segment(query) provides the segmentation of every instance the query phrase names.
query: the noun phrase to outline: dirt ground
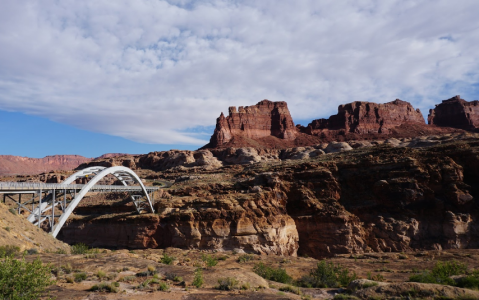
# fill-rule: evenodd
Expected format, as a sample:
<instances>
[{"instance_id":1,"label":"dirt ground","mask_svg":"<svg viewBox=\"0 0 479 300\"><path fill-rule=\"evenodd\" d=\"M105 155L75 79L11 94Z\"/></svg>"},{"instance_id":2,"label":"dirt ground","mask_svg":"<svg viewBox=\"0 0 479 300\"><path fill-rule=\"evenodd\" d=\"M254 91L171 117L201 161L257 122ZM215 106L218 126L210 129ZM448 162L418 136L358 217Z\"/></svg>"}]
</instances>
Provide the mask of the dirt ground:
<instances>
[{"instance_id":1,"label":"dirt ground","mask_svg":"<svg viewBox=\"0 0 479 300\"><path fill-rule=\"evenodd\" d=\"M312 258L257 255L251 255L252 260L245 262L238 261L242 254L229 251L216 253L196 250L184 250L173 248L163 250L159 249L136 250L132 251L124 250L113 251L101 249L89 254L57 254L49 253L26 256L28 261L39 257L43 262L66 271L57 272L56 283L48 289L49 296L58 299L98 299L183 299L187 300L214 299L331 299L344 289L300 288L301 296L294 293L279 290L284 284L263 279L253 272L253 267L260 262L270 266L283 268L296 280L309 273L319 261ZM359 278L373 278L379 281L394 283L403 283L415 272L426 269L430 269L439 261L450 261L454 260L465 263L470 270L479 268L479 249L465 250L428 251L405 253L378 253L362 255L346 255L328 259L335 264L339 264L355 272ZM227 277L235 278L238 282L238 289L231 291L221 291L217 289L218 279ZM91 287L102 282L106 283L119 282L118 293L96 292L90 291ZM203 271L204 284L200 289L192 285L195 271L199 266ZM153 282L143 288L141 284L155 277L151 275L141 277L136 274L149 270L156 270L158 283ZM207 254L219 260L216 266L207 267L203 259ZM170 266L160 262L164 254L175 258ZM78 282L70 281L77 273L86 273L85 280ZM162 282L170 286L168 291L159 291L158 286ZM98 274L104 278L100 280Z\"/></svg>"}]
</instances>

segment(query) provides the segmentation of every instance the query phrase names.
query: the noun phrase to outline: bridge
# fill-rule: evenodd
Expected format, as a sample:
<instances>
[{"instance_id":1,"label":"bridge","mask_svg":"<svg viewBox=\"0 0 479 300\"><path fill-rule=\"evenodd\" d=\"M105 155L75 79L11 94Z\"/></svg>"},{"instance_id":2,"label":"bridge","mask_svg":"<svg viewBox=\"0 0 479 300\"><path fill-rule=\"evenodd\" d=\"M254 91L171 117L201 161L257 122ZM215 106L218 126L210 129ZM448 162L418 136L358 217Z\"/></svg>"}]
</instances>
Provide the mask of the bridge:
<instances>
[{"instance_id":1,"label":"bridge","mask_svg":"<svg viewBox=\"0 0 479 300\"><path fill-rule=\"evenodd\" d=\"M99 166L85 168L75 173L62 182L57 184L53 183L11 182L0 182L0 194L3 194L3 203L7 198L15 203L17 212L20 213L28 214L27 220L39 227L46 225L49 229L51 234L56 237L64 224L73 211L88 192L128 192L131 200L135 208L138 213L148 212L155 213L150 196L160 187L146 187L136 173L132 170L128 168L120 166L107 168ZM104 185L96 184L107 175L112 175L121 182L122 185ZM86 178L90 180L85 184L74 184L76 179ZM22 195L30 195L28 200L22 203Z\"/></svg>"}]
</instances>

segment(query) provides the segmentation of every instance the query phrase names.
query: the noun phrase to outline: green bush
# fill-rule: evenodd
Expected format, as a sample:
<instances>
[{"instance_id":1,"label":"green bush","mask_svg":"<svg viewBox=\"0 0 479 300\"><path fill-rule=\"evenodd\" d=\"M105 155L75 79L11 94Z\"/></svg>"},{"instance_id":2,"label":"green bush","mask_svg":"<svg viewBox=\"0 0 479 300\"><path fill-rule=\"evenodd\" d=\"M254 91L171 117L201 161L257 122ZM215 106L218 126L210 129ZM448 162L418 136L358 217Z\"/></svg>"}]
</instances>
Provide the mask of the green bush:
<instances>
[{"instance_id":1,"label":"green bush","mask_svg":"<svg viewBox=\"0 0 479 300\"><path fill-rule=\"evenodd\" d=\"M240 255L238 259L238 263L244 263L250 261L254 259L254 256L249 254L242 254L244 255Z\"/></svg>"},{"instance_id":2,"label":"green bush","mask_svg":"<svg viewBox=\"0 0 479 300\"><path fill-rule=\"evenodd\" d=\"M0 258L3 258L9 256L13 256L17 255L20 251L20 248L16 246L11 245L7 245L5 246L0 246Z\"/></svg>"},{"instance_id":3,"label":"green bush","mask_svg":"<svg viewBox=\"0 0 479 300\"><path fill-rule=\"evenodd\" d=\"M281 287L280 286L279 290L282 291L293 293L299 295L301 295L302 294L300 288L298 287L294 287L290 285L285 286Z\"/></svg>"},{"instance_id":4,"label":"green bush","mask_svg":"<svg viewBox=\"0 0 479 300\"><path fill-rule=\"evenodd\" d=\"M169 286L167 283L163 282L161 282L158 287L158 290L161 291L168 291L170 287Z\"/></svg>"},{"instance_id":5,"label":"green bush","mask_svg":"<svg viewBox=\"0 0 479 300\"><path fill-rule=\"evenodd\" d=\"M293 280L292 279L287 273L285 269L279 268L276 269L272 267L265 265L261 262L254 266L253 271L260 276L268 280L270 280L283 283L289 283Z\"/></svg>"},{"instance_id":6,"label":"green bush","mask_svg":"<svg viewBox=\"0 0 479 300\"><path fill-rule=\"evenodd\" d=\"M203 254L202 256L202 260L206 263L207 267L212 267L217 265L218 261L218 259L210 255L207 255Z\"/></svg>"},{"instance_id":7,"label":"green bush","mask_svg":"<svg viewBox=\"0 0 479 300\"><path fill-rule=\"evenodd\" d=\"M67 251L63 249L59 248L58 248L55 253L58 254L67 254Z\"/></svg>"},{"instance_id":8,"label":"green bush","mask_svg":"<svg viewBox=\"0 0 479 300\"><path fill-rule=\"evenodd\" d=\"M196 268L194 278L192 284L193 285L198 288L200 288L203 284L204 282L203 277L203 273L201 268Z\"/></svg>"},{"instance_id":9,"label":"green bush","mask_svg":"<svg viewBox=\"0 0 479 300\"><path fill-rule=\"evenodd\" d=\"M114 285L106 283L102 283L95 285L90 288L90 291L107 292L117 293L118 291L118 290Z\"/></svg>"},{"instance_id":10,"label":"green bush","mask_svg":"<svg viewBox=\"0 0 479 300\"><path fill-rule=\"evenodd\" d=\"M167 280L171 280L175 282L179 282L183 281L183 278L174 273L167 273L165 276L165 277Z\"/></svg>"},{"instance_id":11,"label":"green bush","mask_svg":"<svg viewBox=\"0 0 479 300\"><path fill-rule=\"evenodd\" d=\"M72 245L71 248L71 254L87 254L89 249L89 247L83 243L77 243L79 244Z\"/></svg>"},{"instance_id":12,"label":"green bush","mask_svg":"<svg viewBox=\"0 0 479 300\"><path fill-rule=\"evenodd\" d=\"M81 282L87 278L87 274L84 272L80 272L82 273L78 273L74 274L74 281L77 282Z\"/></svg>"},{"instance_id":13,"label":"green bush","mask_svg":"<svg viewBox=\"0 0 479 300\"><path fill-rule=\"evenodd\" d=\"M335 265L331 262L327 262L323 260L324 261L318 262L316 269L311 270L309 276L304 276L299 282L300 285L308 287L315 287L320 288L335 287L348 286L351 281L352 281L358 278L355 272L351 272L347 269L339 265Z\"/></svg>"},{"instance_id":14,"label":"green bush","mask_svg":"<svg viewBox=\"0 0 479 300\"><path fill-rule=\"evenodd\" d=\"M460 275L465 274L467 270L467 266L465 264L455 261L449 262L437 262L432 271L426 270L419 274L415 274L409 277L409 282L431 283L456 286L456 282L449 276Z\"/></svg>"},{"instance_id":15,"label":"green bush","mask_svg":"<svg viewBox=\"0 0 479 300\"><path fill-rule=\"evenodd\" d=\"M219 284L216 288L220 290L224 290L229 291L237 288L238 282L235 278L227 277L225 278L221 278L218 280L218 284Z\"/></svg>"},{"instance_id":16,"label":"green bush","mask_svg":"<svg viewBox=\"0 0 479 300\"><path fill-rule=\"evenodd\" d=\"M50 278L51 276L51 267L47 265L43 265L41 261L37 259L30 263L25 261L24 259L20 260L15 259L7 255L0 263L0 294L3 299L19 300L38 299L45 289L45 288L54 283Z\"/></svg>"},{"instance_id":17,"label":"green bush","mask_svg":"<svg viewBox=\"0 0 479 300\"><path fill-rule=\"evenodd\" d=\"M168 256L168 254L166 253L164 253L162 258L161 258L160 262L164 264L171 265L176 259L176 258L172 256Z\"/></svg>"}]
</instances>

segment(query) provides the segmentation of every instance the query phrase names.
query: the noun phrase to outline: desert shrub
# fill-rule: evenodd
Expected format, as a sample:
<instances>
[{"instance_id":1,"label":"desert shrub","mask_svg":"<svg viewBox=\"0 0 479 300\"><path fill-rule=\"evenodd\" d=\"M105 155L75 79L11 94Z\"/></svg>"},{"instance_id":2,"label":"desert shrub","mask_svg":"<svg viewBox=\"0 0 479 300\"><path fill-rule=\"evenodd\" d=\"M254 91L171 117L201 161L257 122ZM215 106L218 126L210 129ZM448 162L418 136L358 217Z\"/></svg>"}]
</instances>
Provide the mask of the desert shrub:
<instances>
[{"instance_id":1,"label":"desert shrub","mask_svg":"<svg viewBox=\"0 0 479 300\"><path fill-rule=\"evenodd\" d=\"M58 254L67 254L67 251L63 249L60 248L56 250L55 253Z\"/></svg>"},{"instance_id":2,"label":"desert shrub","mask_svg":"<svg viewBox=\"0 0 479 300\"><path fill-rule=\"evenodd\" d=\"M335 265L331 262L327 262L323 260L324 261L318 262L316 269L311 270L309 276L304 276L297 284L308 287L319 287L317 288L335 287L348 286L351 281L357 279L356 273L349 270L339 265Z\"/></svg>"},{"instance_id":3,"label":"desert shrub","mask_svg":"<svg viewBox=\"0 0 479 300\"><path fill-rule=\"evenodd\" d=\"M467 266L465 264L455 261L451 261L449 262L437 262L431 271L426 270L419 274L415 274L409 277L409 281L414 282L427 283L431 283L447 285L456 285L456 282L449 276L460 275L465 274L467 270Z\"/></svg>"},{"instance_id":4,"label":"desert shrub","mask_svg":"<svg viewBox=\"0 0 479 300\"><path fill-rule=\"evenodd\" d=\"M225 278L220 278L218 281L218 285L216 288L220 290L224 290L229 291L237 288L238 282L235 278L227 277Z\"/></svg>"},{"instance_id":5,"label":"desert shrub","mask_svg":"<svg viewBox=\"0 0 479 300\"><path fill-rule=\"evenodd\" d=\"M39 253L37 249L36 248L32 248L27 250L26 249L25 254L30 255L38 254Z\"/></svg>"},{"instance_id":6,"label":"desert shrub","mask_svg":"<svg viewBox=\"0 0 479 300\"><path fill-rule=\"evenodd\" d=\"M51 279L51 267L48 265L43 265L41 261L37 259L32 262L26 262L24 259L20 260L15 259L10 256L6 256L0 263L0 294L3 299L38 299L45 289L45 288L54 283Z\"/></svg>"},{"instance_id":7,"label":"desert shrub","mask_svg":"<svg viewBox=\"0 0 479 300\"><path fill-rule=\"evenodd\" d=\"M87 254L89 249L89 247L83 243L77 243L79 244L72 245L71 248L71 254Z\"/></svg>"},{"instance_id":8,"label":"desert shrub","mask_svg":"<svg viewBox=\"0 0 479 300\"><path fill-rule=\"evenodd\" d=\"M155 267L153 266L148 266L148 269L145 271L141 271L143 272L136 273L136 276L141 277L153 276L157 274L157 271Z\"/></svg>"},{"instance_id":9,"label":"desert shrub","mask_svg":"<svg viewBox=\"0 0 479 300\"><path fill-rule=\"evenodd\" d=\"M367 274L367 278L368 280L381 281L381 282L385 280L383 276L383 275L380 274L372 275L371 272L368 272Z\"/></svg>"},{"instance_id":10,"label":"desert shrub","mask_svg":"<svg viewBox=\"0 0 479 300\"><path fill-rule=\"evenodd\" d=\"M105 277L106 277L106 272L102 270L98 270L96 274L96 275L100 281Z\"/></svg>"},{"instance_id":11,"label":"desert shrub","mask_svg":"<svg viewBox=\"0 0 479 300\"><path fill-rule=\"evenodd\" d=\"M168 291L170 287L169 286L167 283L163 282L161 282L158 287L158 290L161 291Z\"/></svg>"},{"instance_id":12,"label":"desert shrub","mask_svg":"<svg viewBox=\"0 0 479 300\"><path fill-rule=\"evenodd\" d=\"M248 282L243 284L242 283L241 288L243 290L249 290L251 287L249 283Z\"/></svg>"},{"instance_id":13,"label":"desert shrub","mask_svg":"<svg viewBox=\"0 0 479 300\"><path fill-rule=\"evenodd\" d=\"M126 282L130 281L134 281L136 280L136 276L126 276L124 277L123 277L119 280L121 281L125 281L123 282L127 281Z\"/></svg>"},{"instance_id":14,"label":"desert shrub","mask_svg":"<svg viewBox=\"0 0 479 300\"><path fill-rule=\"evenodd\" d=\"M210 255L207 255L203 254L202 256L202 260L206 263L207 267L212 267L217 265L218 261L218 259Z\"/></svg>"},{"instance_id":15,"label":"desert shrub","mask_svg":"<svg viewBox=\"0 0 479 300\"><path fill-rule=\"evenodd\" d=\"M479 271L477 270L472 272L468 275L468 276L460 278L456 283L456 286L464 288L474 289L479 290Z\"/></svg>"},{"instance_id":16,"label":"desert shrub","mask_svg":"<svg viewBox=\"0 0 479 300\"><path fill-rule=\"evenodd\" d=\"M360 299L356 297L351 295L345 294L336 294L333 299L336 300L358 300ZM370 299L372 300L371 297Z\"/></svg>"},{"instance_id":17,"label":"desert shrub","mask_svg":"<svg viewBox=\"0 0 479 300\"><path fill-rule=\"evenodd\" d=\"M203 284L204 282L203 277L203 273L201 268L196 268L194 278L192 284L193 285L198 288L200 288Z\"/></svg>"},{"instance_id":18,"label":"desert shrub","mask_svg":"<svg viewBox=\"0 0 479 300\"><path fill-rule=\"evenodd\" d=\"M75 273L74 276L74 281L77 282L81 282L87 278L87 274L85 272L81 272L79 273Z\"/></svg>"},{"instance_id":19,"label":"desert shrub","mask_svg":"<svg viewBox=\"0 0 479 300\"><path fill-rule=\"evenodd\" d=\"M171 256L170 256L166 253L164 253L162 258L161 258L160 262L164 264L171 265L176 259L175 257Z\"/></svg>"},{"instance_id":20,"label":"desert shrub","mask_svg":"<svg viewBox=\"0 0 479 300\"><path fill-rule=\"evenodd\" d=\"M90 291L106 292L117 293L118 291L118 289L112 284L105 283L102 283L95 285L90 288Z\"/></svg>"},{"instance_id":21,"label":"desert shrub","mask_svg":"<svg viewBox=\"0 0 479 300\"><path fill-rule=\"evenodd\" d=\"M244 263L250 261L254 259L254 256L249 254L243 254L238 257L238 263Z\"/></svg>"},{"instance_id":22,"label":"desert shrub","mask_svg":"<svg viewBox=\"0 0 479 300\"><path fill-rule=\"evenodd\" d=\"M279 268L276 269L272 267L265 265L261 262L254 266L253 271L260 276L268 280L270 280L283 283L289 283L293 280L292 279L287 273L285 269Z\"/></svg>"},{"instance_id":23,"label":"desert shrub","mask_svg":"<svg viewBox=\"0 0 479 300\"><path fill-rule=\"evenodd\" d=\"M13 214L14 215L18 214L17 213L17 211L13 208L9 208L9 212Z\"/></svg>"},{"instance_id":24,"label":"desert shrub","mask_svg":"<svg viewBox=\"0 0 479 300\"><path fill-rule=\"evenodd\" d=\"M183 278L174 273L167 273L165 276L167 280L171 280L175 282L179 282L183 281Z\"/></svg>"},{"instance_id":25,"label":"desert shrub","mask_svg":"<svg viewBox=\"0 0 479 300\"><path fill-rule=\"evenodd\" d=\"M3 258L9 256L13 256L17 255L20 251L20 248L16 246L11 245L7 245L5 246L0 246L0 258Z\"/></svg>"},{"instance_id":26,"label":"desert shrub","mask_svg":"<svg viewBox=\"0 0 479 300\"><path fill-rule=\"evenodd\" d=\"M298 287L294 287L290 285L287 285L279 288L280 291L284 291L292 293L299 295L301 295L302 294L300 288Z\"/></svg>"},{"instance_id":27,"label":"desert shrub","mask_svg":"<svg viewBox=\"0 0 479 300\"><path fill-rule=\"evenodd\" d=\"M67 265L63 265L62 264L61 269L64 273L68 274L72 273L73 269L70 263L65 264Z\"/></svg>"},{"instance_id":28,"label":"desert shrub","mask_svg":"<svg viewBox=\"0 0 479 300\"><path fill-rule=\"evenodd\" d=\"M371 287L378 286L378 283L376 282L368 282L364 283L361 287L363 289L365 289Z\"/></svg>"}]
</instances>

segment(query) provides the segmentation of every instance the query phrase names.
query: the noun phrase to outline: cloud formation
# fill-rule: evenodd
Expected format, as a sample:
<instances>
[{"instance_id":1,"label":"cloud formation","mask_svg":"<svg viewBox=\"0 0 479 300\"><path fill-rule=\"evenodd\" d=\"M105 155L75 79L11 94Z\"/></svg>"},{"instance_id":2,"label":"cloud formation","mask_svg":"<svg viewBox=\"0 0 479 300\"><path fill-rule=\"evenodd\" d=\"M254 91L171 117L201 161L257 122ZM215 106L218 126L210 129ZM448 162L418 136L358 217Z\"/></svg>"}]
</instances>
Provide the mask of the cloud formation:
<instances>
[{"instance_id":1,"label":"cloud formation","mask_svg":"<svg viewBox=\"0 0 479 300\"><path fill-rule=\"evenodd\" d=\"M260 1L172 0L167 1L149 0L125 1L87 0L83 1L67 0L3 0L0 12L0 109L18 111L38 115L83 129L119 136L146 143L203 145L209 137L198 132L197 127L214 125L216 117L229 106L251 105L265 98L275 101L287 101L294 119L312 119L332 115L339 104L355 101L387 102L399 98L411 102L425 113L441 100L459 93L466 99L478 98L473 87L479 83L479 26L477 22L478 1L414 0L354 0L346 1L324 0L264 0Z\"/></svg>"}]
</instances>

